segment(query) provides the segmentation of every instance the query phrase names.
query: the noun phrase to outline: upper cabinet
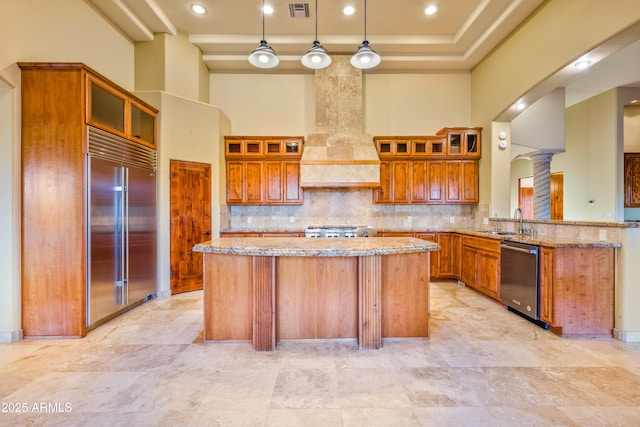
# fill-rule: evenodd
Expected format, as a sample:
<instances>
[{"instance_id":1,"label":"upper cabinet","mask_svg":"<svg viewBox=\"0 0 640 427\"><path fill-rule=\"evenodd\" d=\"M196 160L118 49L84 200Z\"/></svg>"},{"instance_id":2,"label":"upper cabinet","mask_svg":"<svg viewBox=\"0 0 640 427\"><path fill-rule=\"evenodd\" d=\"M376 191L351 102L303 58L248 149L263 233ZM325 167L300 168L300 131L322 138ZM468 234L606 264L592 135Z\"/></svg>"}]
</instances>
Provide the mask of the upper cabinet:
<instances>
[{"instance_id":1,"label":"upper cabinet","mask_svg":"<svg viewBox=\"0 0 640 427\"><path fill-rule=\"evenodd\" d=\"M624 153L624 178L625 198L624 207L640 207L640 153Z\"/></svg>"},{"instance_id":2,"label":"upper cabinet","mask_svg":"<svg viewBox=\"0 0 640 427\"><path fill-rule=\"evenodd\" d=\"M303 137L296 137L226 136L225 141L226 173L226 199L228 204L259 205L279 205L302 204L303 200L300 184L300 160L302 153Z\"/></svg>"},{"instance_id":3,"label":"upper cabinet","mask_svg":"<svg viewBox=\"0 0 640 427\"><path fill-rule=\"evenodd\" d=\"M442 136L446 138L445 149L446 147L446 155L450 157L457 157L469 159L479 159L481 152L481 128L451 127L453 128L444 128L437 132L437 136Z\"/></svg>"},{"instance_id":4,"label":"upper cabinet","mask_svg":"<svg viewBox=\"0 0 640 427\"><path fill-rule=\"evenodd\" d=\"M444 128L435 136L385 136L373 137L381 161L380 170L381 186L373 191L374 203L407 204L473 204L479 201L478 189L481 128Z\"/></svg>"},{"instance_id":5,"label":"upper cabinet","mask_svg":"<svg viewBox=\"0 0 640 427\"><path fill-rule=\"evenodd\" d=\"M98 76L87 75L87 94L88 100L86 110L86 123L126 138L154 148L156 143L156 128L155 121L157 110L138 99L97 77Z\"/></svg>"}]
</instances>

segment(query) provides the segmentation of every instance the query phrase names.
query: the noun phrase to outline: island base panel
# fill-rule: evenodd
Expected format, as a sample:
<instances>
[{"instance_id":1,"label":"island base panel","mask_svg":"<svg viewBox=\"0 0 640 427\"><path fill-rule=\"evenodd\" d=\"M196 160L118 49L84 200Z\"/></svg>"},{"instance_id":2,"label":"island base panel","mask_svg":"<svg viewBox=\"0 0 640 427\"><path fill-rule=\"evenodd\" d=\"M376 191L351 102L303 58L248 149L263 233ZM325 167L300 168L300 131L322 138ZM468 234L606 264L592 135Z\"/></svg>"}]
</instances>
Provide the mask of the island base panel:
<instances>
[{"instance_id":1,"label":"island base panel","mask_svg":"<svg viewBox=\"0 0 640 427\"><path fill-rule=\"evenodd\" d=\"M357 257L278 257L276 262L277 302L277 339L322 339L357 338L357 324L358 268Z\"/></svg>"},{"instance_id":2,"label":"island base panel","mask_svg":"<svg viewBox=\"0 0 640 427\"><path fill-rule=\"evenodd\" d=\"M382 338L425 337L429 336L428 324L429 318L429 253L423 253L396 255L387 255L382 257L382 287L381 291L382 299Z\"/></svg>"},{"instance_id":3,"label":"island base panel","mask_svg":"<svg viewBox=\"0 0 640 427\"><path fill-rule=\"evenodd\" d=\"M226 340L252 340L253 334L253 256L233 256L214 254L204 254L204 339L209 341Z\"/></svg>"}]
</instances>

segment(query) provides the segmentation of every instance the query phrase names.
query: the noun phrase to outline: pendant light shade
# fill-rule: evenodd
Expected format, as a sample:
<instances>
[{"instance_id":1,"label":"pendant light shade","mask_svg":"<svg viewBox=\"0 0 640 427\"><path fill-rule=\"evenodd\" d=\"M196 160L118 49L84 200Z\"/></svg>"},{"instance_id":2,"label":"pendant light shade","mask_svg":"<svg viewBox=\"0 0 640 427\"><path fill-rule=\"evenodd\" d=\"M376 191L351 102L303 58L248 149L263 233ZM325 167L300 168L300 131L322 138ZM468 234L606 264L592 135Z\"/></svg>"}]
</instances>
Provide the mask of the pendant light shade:
<instances>
[{"instance_id":1,"label":"pendant light shade","mask_svg":"<svg viewBox=\"0 0 640 427\"><path fill-rule=\"evenodd\" d=\"M369 45L366 34L366 11L367 9L366 0L364 2L364 40L350 60L351 65L360 69L370 69L381 63L381 56L372 48Z\"/></svg>"},{"instance_id":2,"label":"pendant light shade","mask_svg":"<svg viewBox=\"0 0 640 427\"><path fill-rule=\"evenodd\" d=\"M326 49L322 46L318 40L318 33L317 29L318 25L317 0L315 1L315 12L316 24L315 39L312 47L305 53L301 59L302 64L307 68L316 69L321 69L325 68L331 64L332 60Z\"/></svg>"},{"instance_id":3,"label":"pendant light shade","mask_svg":"<svg viewBox=\"0 0 640 427\"><path fill-rule=\"evenodd\" d=\"M264 0L263 0L262 15L262 39L259 46L250 53L248 59L251 64L259 68L273 68L279 64L279 59L274 51L267 43L265 39L264 5Z\"/></svg>"},{"instance_id":4,"label":"pendant light shade","mask_svg":"<svg viewBox=\"0 0 640 427\"><path fill-rule=\"evenodd\" d=\"M366 40L364 40L350 60L351 65L357 68L363 69L367 69L372 68L380 64L381 60L380 56L374 49L369 46L369 42Z\"/></svg>"},{"instance_id":5,"label":"pendant light shade","mask_svg":"<svg viewBox=\"0 0 640 427\"><path fill-rule=\"evenodd\" d=\"M274 50L267 44L266 40L262 39L258 47L252 51L248 58L249 62L254 66L261 68L273 68L279 64L279 59L276 54Z\"/></svg>"}]
</instances>

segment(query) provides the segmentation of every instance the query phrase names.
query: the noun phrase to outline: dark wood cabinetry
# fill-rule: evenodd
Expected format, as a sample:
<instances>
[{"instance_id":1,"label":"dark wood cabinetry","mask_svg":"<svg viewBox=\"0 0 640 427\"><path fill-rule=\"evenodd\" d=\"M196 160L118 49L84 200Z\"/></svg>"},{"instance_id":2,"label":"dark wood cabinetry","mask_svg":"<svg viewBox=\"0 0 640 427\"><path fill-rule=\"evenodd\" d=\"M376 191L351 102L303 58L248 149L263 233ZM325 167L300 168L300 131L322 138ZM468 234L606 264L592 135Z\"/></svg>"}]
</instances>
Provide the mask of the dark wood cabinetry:
<instances>
[{"instance_id":1,"label":"dark wood cabinetry","mask_svg":"<svg viewBox=\"0 0 640 427\"><path fill-rule=\"evenodd\" d=\"M624 207L640 207L640 153L624 153L624 178L625 198Z\"/></svg>"},{"instance_id":2,"label":"dark wood cabinetry","mask_svg":"<svg viewBox=\"0 0 640 427\"><path fill-rule=\"evenodd\" d=\"M480 156L481 128L446 128L438 132L437 136L416 136L404 137L382 136L373 138L381 161L381 186L373 191L374 203L407 204L469 204L478 203L479 199L478 189L479 177L478 160Z\"/></svg>"},{"instance_id":3,"label":"dark wood cabinetry","mask_svg":"<svg viewBox=\"0 0 640 427\"><path fill-rule=\"evenodd\" d=\"M299 163L302 151L303 137L234 137L225 137L227 204L254 204L275 205L302 204L302 191L299 177L300 167Z\"/></svg>"},{"instance_id":4,"label":"dark wood cabinetry","mask_svg":"<svg viewBox=\"0 0 640 427\"><path fill-rule=\"evenodd\" d=\"M86 335L87 313L87 180L87 137L89 125L146 146L155 147L157 110L84 65L77 63L18 63L21 69L22 106L22 326L25 336L51 336L80 337Z\"/></svg>"}]
</instances>

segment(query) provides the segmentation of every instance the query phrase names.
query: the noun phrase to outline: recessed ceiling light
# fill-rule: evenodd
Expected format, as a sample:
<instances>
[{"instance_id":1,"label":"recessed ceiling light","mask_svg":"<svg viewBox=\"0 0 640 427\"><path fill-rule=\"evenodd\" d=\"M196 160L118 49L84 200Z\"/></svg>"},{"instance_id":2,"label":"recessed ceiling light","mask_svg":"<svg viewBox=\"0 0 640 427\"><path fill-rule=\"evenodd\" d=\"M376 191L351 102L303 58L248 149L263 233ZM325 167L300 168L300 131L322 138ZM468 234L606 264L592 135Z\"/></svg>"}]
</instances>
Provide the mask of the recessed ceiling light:
<instances>
[{"instance_id":1,"label":"recessed ceiling light","mask_svg":"<svg viewBox=\"0 0 640 427\"><path fill-rule=\"evenodd\" d=\"M438 8L434 5L431 5L427 7L424 12L427 15L432 15L436 13L437 9Z\"/></svg>"},{"instance_id":2,"label":"recessed ceiling light","mask_svg":"<svg viewBox=\"0 0 640 427\"><path fill-rule=\"evenodd\" d=\"M268 15L273 14L274 10L272 6L268 5L265 5L263 9L263 12Z\"/></svg>"},{"instance_id":3,"label":"recessed ceiling light","mask_svg":"<svg viewBox=\"0 0 640 427\"><path fill-rule=\"evenodd\" d=\"M517 103L516 102L515 108L520 111L524 110L525 109L527 105L523 102L521 101Z\"/></svg>"},{"instance_id":4,"label":"recessed ceiling light","mask_svg":"<svg viewBox=\"0 0 640 427\"><path fill-rule=\"evenodd\" d=\"M206 14L206 10L203 5L197 4L193 4L192 6L191 4L191 9L193 12L194 13L198 15L202 15Z\"/></svg>"},{"instance_id":5,"label":"recessed ceiling light","mask_svg":"<svg viewBox=\"0 0 640 427\"><path fill-rule=\"evenodd\" d=\"M592 60L584 59L576 62L574 65L578 70L582 70L588 68L590 65Z\"/></svg>"},{"instance_id":6,"label":"recessed ceiling light","mask_svg":"<svg viewBox=\"0 0 640 427\"><path fill-rule=\"evenodd\" d=\"M355 12L355 8L351 6L348 6L344 8L343 13L346 15L353 15Z\"/></svg>"},{"instance_id":7,"label":"recessed ceiling light","mask_svg":"<svg viewBox=\"0 0 640 427\"><path fill-rule=\"evenodd\" d=\"M634 104L638 102L638 100L636 99L634 100L633 100L629 103Z\"/></svg>"}]
</instances>

